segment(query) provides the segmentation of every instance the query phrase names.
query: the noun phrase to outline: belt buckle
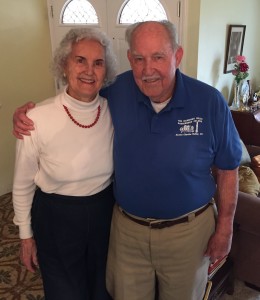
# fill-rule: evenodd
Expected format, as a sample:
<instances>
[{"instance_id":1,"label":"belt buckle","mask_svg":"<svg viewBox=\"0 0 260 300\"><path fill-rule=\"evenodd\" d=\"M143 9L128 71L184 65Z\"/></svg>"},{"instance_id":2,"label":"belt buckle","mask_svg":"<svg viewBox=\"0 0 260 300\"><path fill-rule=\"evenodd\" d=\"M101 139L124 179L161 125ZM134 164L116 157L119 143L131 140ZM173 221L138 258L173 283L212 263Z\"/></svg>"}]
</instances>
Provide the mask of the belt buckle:
<instances>
[{"instance_id":1,"label":"belt buckle","mask_svg":"<svg viewBox=\"0 0 260 300\"><path fill-rule=\"evenodd\" d=\"M161 221L153 220L154 221L149 221L149 227L152 229L159 229L163 228L163 222L165 221Z\"/></svg>"},{"instance_id":2,"label":"belt buckle","mask_svg":"<svg viewBox=\"0 0 260 300\"><path fill-rule=\"evenodd\" d=\"M164 221L156 221L150 222L149 227L153 229L161 229L172 226L173 225L169 223L172 223L166 220Z\"/></svg>"}]
</instances>

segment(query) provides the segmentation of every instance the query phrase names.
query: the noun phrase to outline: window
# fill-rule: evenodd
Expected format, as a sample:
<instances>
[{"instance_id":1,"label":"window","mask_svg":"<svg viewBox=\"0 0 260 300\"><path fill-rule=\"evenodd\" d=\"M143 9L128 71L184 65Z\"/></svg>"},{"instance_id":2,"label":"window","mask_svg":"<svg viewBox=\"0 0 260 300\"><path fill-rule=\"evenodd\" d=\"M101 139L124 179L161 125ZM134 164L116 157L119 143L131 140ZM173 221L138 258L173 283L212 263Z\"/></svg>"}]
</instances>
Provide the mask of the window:
<instances>
[{"instance_id":1,"label":"window","mask_svg":"<svg viewBox=\"0 0 260 300\"><path fill-rule=\"evenodd\" d=\"M156 0L129 0L123 7L120 14L119 23L122 24L128 24L135 23L140 21L155 20L164 20L168 19L165 11L160 1Z\"/></svg>"},{"instance_id":2,"label":"window","mask_svg":"<svg viewBox=\"0 0 260 300\"><path fill-rule=\"evenodd\" d=\"M64 7L64 9L61 15L61 23L64 24L98 24L98 18L96 12L94 8L89 1L85 0L70 0Z\"/></svg>"}]
</instances>

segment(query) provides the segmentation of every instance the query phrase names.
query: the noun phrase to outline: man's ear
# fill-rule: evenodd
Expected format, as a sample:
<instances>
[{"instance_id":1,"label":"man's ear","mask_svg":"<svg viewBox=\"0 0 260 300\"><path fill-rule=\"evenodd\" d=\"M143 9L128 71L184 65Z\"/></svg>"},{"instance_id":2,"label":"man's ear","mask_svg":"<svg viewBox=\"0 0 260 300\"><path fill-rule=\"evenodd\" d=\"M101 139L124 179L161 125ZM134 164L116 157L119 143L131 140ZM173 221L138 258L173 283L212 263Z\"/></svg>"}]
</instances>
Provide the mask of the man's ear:
<instances>
[{"instance_id":1,"label":"man's ear","mask_svg":"<svg viewBox=\"0 0 260 300\"><path fill-rule=\"evenodd\" d=\"M178 68L181 62L183 55L183 49L180 45L180 48L179 46L175 53L176 65L177 69Z\"/></svg>"},{"instance_id":2,"label":"man's ear","mask_svg":"<svg viewBox=\"0 0 260 300\"><path fill-rule=\"evenodd\" d=\"M132 57L130 49L128 49L127 52L127 57L129 61L130 65L131 63Z\"/></svg>"}]
</instances>

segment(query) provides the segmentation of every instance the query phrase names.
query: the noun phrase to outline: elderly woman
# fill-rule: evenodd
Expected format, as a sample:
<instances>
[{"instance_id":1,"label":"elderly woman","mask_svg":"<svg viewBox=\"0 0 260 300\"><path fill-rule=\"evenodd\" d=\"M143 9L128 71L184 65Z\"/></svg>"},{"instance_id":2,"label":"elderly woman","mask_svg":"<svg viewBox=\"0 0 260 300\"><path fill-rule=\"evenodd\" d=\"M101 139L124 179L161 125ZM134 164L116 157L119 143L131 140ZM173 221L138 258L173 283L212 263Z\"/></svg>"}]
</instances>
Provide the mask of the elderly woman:
<instances>
[{"instance_id":1,"label":"elderly woman","mask_svg":"<svg viewBox=\"0 0 260 300\"><path fill-rule=\"evenodd\" d=\"M110 299L105 287L105 271L111 218L114 201L112 187L113 162L112 157L113 127L107 101L99 95L99 90L113 81L116 75L116 63L110 40L101 32L92 28L70 30L59 45L54 58L53 70L56 77L68 84L62 93L41 103L27 113L34 122L35 130L31 135L17 141L16 156L13 190L13 199L15 215L14 222L18 226L21 240L21 260L28 270L33 271L38 262L41 270L46 300L105 300Z\"/></svg>"}]
</instances>

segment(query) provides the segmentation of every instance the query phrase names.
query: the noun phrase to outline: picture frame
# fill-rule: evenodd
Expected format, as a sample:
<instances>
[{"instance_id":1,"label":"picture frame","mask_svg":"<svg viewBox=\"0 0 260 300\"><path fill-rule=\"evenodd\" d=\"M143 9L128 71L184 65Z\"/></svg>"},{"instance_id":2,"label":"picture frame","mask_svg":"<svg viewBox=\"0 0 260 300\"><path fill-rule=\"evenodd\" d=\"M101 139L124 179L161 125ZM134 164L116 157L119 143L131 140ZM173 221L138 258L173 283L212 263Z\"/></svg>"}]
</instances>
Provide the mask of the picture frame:
<instances>
[{"instance_id":1,"label":"picture frame","mask_svg":"<svg viewBox=\"0 0 260 300\"><path fill-rule=\"evenodd\" d=\"M226 49L225 59L224 68L224 74L228 73L233 72L236 61L235 59L237 55L242 55L246 28L246 25L229 25L227 38Z\"/></svg>"}]
</instances>

